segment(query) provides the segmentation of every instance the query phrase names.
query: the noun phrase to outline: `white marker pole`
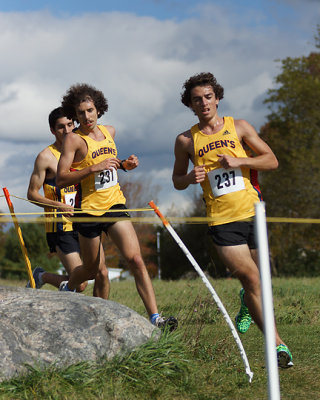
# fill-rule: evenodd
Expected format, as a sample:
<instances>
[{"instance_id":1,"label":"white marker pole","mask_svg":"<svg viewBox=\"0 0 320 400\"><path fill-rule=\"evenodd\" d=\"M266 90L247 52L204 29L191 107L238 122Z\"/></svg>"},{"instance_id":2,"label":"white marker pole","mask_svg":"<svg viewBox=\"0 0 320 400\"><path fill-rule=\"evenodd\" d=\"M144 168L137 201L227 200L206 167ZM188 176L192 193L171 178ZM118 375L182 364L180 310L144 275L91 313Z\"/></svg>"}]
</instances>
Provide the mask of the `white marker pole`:
<instances>
[{"instance_id":1,"label":"white marker pole","mask_svg":"<svg viewBox=\"0 0 320 400\"><path fill-rule=\"evenodd\" d=\"M258 247L259 264L262 293L262 302L264 326L266 363L268 378L268 386L269 400L280 400L280 390L278 370L276 350L275 330L272 289L269 254L266 219L265 212L265 202L260 202L255 204L255 234L257 239Z\"/></svg>"},{"instance_id":2,"label":"white marker pole","mask_svg":"<svg viewBox=\"0 0 320 400\"><path fill-rule=\"evenodd\" d=\"M245 371L251 384L253 373L250 368L246 354L241 341L237 332L223 304L214 289L205 275L198 264L182 241L170 224L160 211L153 201L149 202L149 204L154 210L161 220L166 228L187 257L194 268L199 275L206 286L209 290L228 325L235 340L241 355L243 362L245 366Z\"/></svg>"}]
</instances>

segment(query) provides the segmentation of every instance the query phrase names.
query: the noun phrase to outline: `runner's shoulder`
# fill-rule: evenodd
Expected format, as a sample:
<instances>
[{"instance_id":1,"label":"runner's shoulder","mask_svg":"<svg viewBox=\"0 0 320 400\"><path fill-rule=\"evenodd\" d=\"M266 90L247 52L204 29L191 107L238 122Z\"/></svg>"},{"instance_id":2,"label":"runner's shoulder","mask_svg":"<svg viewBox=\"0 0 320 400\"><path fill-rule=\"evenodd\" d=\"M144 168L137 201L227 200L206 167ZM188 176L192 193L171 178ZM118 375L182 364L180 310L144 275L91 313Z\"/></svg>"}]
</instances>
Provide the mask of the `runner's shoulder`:
<instances>
[{"instance_id":1,"label":"runner's shoulder","mask_svg":"<svg viewBox=\"0 0 320 400\"><path fill-rule=\"evenodd\" d=\"M192 142L192 137L191 130L189 129L177 135L176 139L176 143L186 144L190 144L188 143Z\"/></svg>"},{"instance_id":2,"label":"runner's shoulder","mask_svg":"<svg viewBox=\"0 0 320 400\"><path fill-rule=\"evenodd\" d=\"M53 163L57 163L57 160L49 148L50 147L47 147L41 151L38 155L35 161L35 164L47 166L52 164Z\"/></svg>"}]
</instances>

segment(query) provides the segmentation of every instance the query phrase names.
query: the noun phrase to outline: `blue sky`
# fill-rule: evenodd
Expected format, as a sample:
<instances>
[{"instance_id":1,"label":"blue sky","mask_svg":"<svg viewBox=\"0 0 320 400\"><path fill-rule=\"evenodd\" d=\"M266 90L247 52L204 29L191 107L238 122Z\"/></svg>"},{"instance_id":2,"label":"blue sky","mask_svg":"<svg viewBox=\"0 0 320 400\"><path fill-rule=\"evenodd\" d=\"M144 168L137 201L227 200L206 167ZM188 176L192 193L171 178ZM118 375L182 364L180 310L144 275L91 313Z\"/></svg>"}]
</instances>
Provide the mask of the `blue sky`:
<instances>
[{"instance_id":1,"label":"blue sky","mask_svg":"<svg viewBox=\"0 0 320 400\"><path fill-rule=\"evenodd\" d=\"M80 15L85 13L114 12L131 13L140 16L151 16L160 20L171 19L179 21L196 17L199 15L199 11L204 4L213 5L223 5L227 13L239 14L239 23L244 20L250 24L269 26L277 24L285 30L289 29L293 30L297 29L297 25L292 23L299 18L303 4L308 3L317 7L317 0L224 0L223 2L215 0L208 1L194 0L126 0L110 1L106 0L84 1L70 0L66 1L60 0L50 1L18 0L13 0L4 2L0 5L0 11L5 12L24 12L41 11L46 10L59 17L66 17ZM264 16L256 20L250 20L250 16L254 13Z\"/></svg>"},{"instance_id":2,"label":"blue sky","mask_svg":"<svg viewBox=\"0 0 320 400\"><path fill-rule=\"evenodd\" d=\"M18 196L25 197L29 179L37 153L50 143L53 138L48 128L47 117L50 111L60 104L61 98L70 85L79 82L92 84L103 91L108 99L110 109L100 122L115 126L119 157L124 158L133 152L140 157L140 166L133 174L140 179L148 178L160 185L160 205L165 209L173 204L187 205L192 188L187 193L173 190L171 179L175 136L195 123L194 115L180 103L180 94L183 82L193 74L204 71L211 71L225 88L225 97L220 103L218 113L248 120L258 131L266 120L268 109L263 102L269 89L274 86L274 79L280 71L280 64L274 60L310 54L314 47L314 36L320 20L320 2L316 0L243 0L205 1L197 0L69 1L11 1L0 3L0 41L1 63L0 91L0 184ZM21 202L16 205L17 210L24 211L34 210L34 206ZM0 200L0 209L5 210L6 206Z\"/></svg>"},{"instance_id":3,"label":"blue sky","mask_svg":"<svg viewBox=\"0 0 320 400\"><path fill-rule=\"evenodd\" d=\"M153 16L159 19L166 19L175 18L179 20L189 17L195 10L198 3L206 3L192 0L123 0L113 1L97 0L92 2L71 0L67 1L60 0L52 1L40 1L12 0L1 4L1 11L20 11L24 12L42 10L48 10L56 15L66 14L79 15L83 13L98 12L109 12L116 11L133 13L140 16ZM256 1L251 0L245 1L224 1L225 5L229 7L252 9L252 8L261 9L269 8L266 2L260 0Z\"/></svg>"}]
</instances>

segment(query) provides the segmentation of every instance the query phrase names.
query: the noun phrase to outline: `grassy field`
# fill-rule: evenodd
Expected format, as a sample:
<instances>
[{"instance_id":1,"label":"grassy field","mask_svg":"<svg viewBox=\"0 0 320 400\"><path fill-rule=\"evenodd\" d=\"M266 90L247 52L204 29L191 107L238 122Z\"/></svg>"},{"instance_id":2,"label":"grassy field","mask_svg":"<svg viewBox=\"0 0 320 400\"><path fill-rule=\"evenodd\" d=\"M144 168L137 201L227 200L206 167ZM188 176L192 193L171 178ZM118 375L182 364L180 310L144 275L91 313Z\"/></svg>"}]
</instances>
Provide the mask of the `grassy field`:
<instances>
[{"instance_id":1,"label":"grassy field","mask_svg":"<svg viewBox=\"0 0 320 400\"><path fill-rule=\"evenodd\" d=\"M160 310L165 315L176 315L179 320L179 328L175 333L162 336L159 342L150 342L130 354L109 362L102 361L98 364L81 363L63 370L58 370L53 367L44 372L33 368L27 377L0 383L0 399L113 399L117 400L148 399L195 399L199 400L228 399L262 400L268 398L263 336L254 324L247 333L241 337L253 374L253 382L249 384L238 349L224 319L219 312L209 292L200 279L169 282L156 280L153 282ZM320 399L320 348L319 344L320 328L320 278L286 279L274 278L273 283L275 312L280 334L290 348L293 354L294 367L287 370L279 370L281 394L281 399ZM124 281L111 284L111 299L132 308L142 315L146 316L144 308L136 291L134 281ZM240 284L236 279L211 281L233 320L238 310ZM0 282L0 285L6 284L23 286L24 282ZM88 288L85 294L90 295L93 288Z\"/></svg>"}]
</instances>

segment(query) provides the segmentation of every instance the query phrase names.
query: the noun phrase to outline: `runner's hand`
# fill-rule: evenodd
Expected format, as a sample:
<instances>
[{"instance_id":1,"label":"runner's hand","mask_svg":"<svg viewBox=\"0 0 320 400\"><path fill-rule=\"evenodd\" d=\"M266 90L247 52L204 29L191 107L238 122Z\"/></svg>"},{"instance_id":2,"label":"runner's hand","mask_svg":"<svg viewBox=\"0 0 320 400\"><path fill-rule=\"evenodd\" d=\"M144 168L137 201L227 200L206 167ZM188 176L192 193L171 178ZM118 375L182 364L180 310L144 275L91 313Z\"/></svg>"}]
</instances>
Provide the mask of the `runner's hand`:
<instances>
[{"instance_id":1,"label":"runner's hand","mask_svg":"<svg viewBox=\"0 0 320 400\"><path fill-rule=\"evenodd\" d=\"M57 209L59 211L64 213L66 214L62 214L66 217L71 217L75 214L73 213L74 211L74 207L70 206L72 205L64 204L62 202L62 206Z\"/></svg>"},{"instance_id":2,"label":"runner's hand","mask_svg":"<svg viewBox=\"0 0 320 400\"><path fill-rule=\"evenodd\" d=\"M122 162L123 167L127 170L131 170L136 168L137 166L138 168L139 162L138 157L134 155L130 155L127 159Z\"/></svg>"},{"instance_id":3,"label":"runner's hand","mask_svg":"<svg viewBox=\"0 0 320 400\"><path fill-rule=\"evenodd\" d=\"M199 166L195 166L193 170L188 174L189 178L189 183L191 184L195 184L203 182L205 180L206 176L205 166L203 165Z\"/></svg>"},{"instance_id":4,"label":"runner's hand","mask_svg":"<svg viewBox=\"0 0 320 400\"><path fill-rule=\"evenodd\" d=\"M240 159L229 155L223 154L218 154L219 159L218 160L222 167L226 169L233 168L238 168L240 165Z\"/></svg>"}]
</instances>

